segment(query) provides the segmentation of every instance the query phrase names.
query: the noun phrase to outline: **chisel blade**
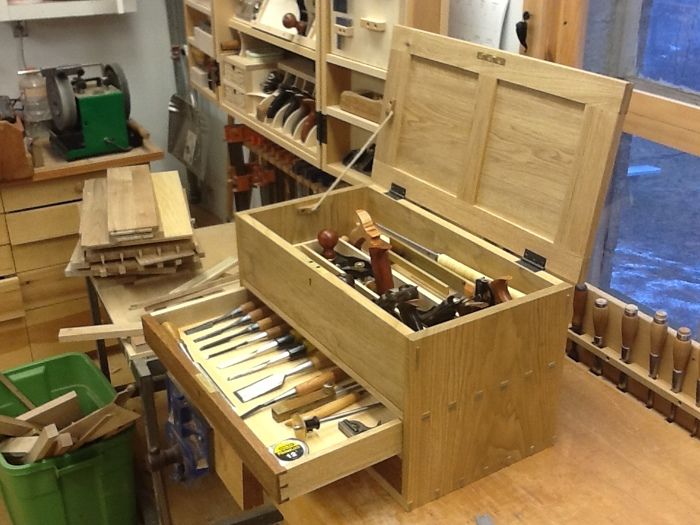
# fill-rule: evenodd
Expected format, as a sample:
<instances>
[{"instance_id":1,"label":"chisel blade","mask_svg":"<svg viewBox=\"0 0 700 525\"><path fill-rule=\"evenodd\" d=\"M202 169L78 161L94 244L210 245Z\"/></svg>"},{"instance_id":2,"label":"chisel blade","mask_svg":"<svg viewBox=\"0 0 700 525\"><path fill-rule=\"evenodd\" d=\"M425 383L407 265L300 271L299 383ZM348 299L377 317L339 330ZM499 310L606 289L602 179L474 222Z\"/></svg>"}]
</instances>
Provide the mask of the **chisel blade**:
<instances>
[{"instance_id":1,"label":"chisel blade","mask_svg":"<svg viewBox=\"0 0 700 525\"><path fill-rule=\"evenodd\" d=\"M285 374L272 374L268 376L236 391L235 394L240 401L245 403L281 387L284 383L286 377Z\"/></svg>"}]
</instances>

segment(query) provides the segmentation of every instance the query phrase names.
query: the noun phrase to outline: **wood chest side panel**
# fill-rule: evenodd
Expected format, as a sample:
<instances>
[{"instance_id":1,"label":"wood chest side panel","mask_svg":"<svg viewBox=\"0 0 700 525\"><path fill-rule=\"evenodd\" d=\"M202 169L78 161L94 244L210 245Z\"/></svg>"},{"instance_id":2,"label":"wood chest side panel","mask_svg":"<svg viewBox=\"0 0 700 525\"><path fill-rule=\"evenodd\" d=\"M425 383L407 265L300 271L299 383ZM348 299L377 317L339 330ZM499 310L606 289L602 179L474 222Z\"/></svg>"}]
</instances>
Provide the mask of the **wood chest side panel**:
<instances>
[{"instance_id":1,"label":"wood chest side panel","mask_svg":"<svg viewBox=\"0 0 700 525\"><path fill-rule=\"evenodd\" d=\"M416 341L409 367L410 390L407 394L405 418L404 475L404 493L410 505L421 505L552 445L554 437L563 357L571 305L571 285L561 284L533 294L514 305L505 303L475 315L474 319L453 329L433 330L424 338Z\"/></svg>"}]
</instances>

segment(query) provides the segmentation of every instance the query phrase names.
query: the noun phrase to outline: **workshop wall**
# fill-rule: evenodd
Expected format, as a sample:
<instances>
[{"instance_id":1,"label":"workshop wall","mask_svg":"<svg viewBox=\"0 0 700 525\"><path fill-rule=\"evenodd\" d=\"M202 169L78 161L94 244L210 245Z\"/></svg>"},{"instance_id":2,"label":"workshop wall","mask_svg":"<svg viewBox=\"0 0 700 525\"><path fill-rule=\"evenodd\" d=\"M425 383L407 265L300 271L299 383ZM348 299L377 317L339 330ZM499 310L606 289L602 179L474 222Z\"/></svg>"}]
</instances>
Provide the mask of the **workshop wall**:
<instances>
[{"instance_id":1,"label":"workshop wall","mask_svg":"<svg viewBox=\"0 0 700 525\"><path fill-rule=\"evenodd\" d=\"M168 100L175 89L173 67L171 61L165 2L151 0L138 3L138 13L123 15L83 17L41 21L29 21L28 26L29 36L24 39L25 54L27 65L51 66L75 63L118 62L123 67L130 85L132 109L132 116L151 132L153 142L163 149L167 148ZM0 24L0 93L16 97L19 91L16 74L19 65L18 54L19 40L13 37L11 24ZM154 163L154 170L181 169L181 164L169 156L162 161Z\"/></svg>"}]
</instances>

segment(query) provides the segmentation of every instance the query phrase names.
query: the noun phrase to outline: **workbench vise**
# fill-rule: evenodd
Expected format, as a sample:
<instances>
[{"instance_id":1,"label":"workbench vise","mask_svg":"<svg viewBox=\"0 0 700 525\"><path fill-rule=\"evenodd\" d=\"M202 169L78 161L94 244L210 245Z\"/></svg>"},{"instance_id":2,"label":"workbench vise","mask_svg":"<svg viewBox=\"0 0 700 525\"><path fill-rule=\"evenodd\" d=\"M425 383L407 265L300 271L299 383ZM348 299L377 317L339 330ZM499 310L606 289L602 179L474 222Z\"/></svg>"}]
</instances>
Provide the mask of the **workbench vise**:
<instances>
[{"instance_id":1,"label":"workbench vise","mask_svg":"<svg viewBox=\"0 0 700 525\"><path fill-rule=\"evenodd\" d=\"M159 470L169 465L173 465L172 478L178 481L191 481L209 473L211 463L211 429L208 424L191 405L172 380L167 379L168 418L165 427L167 445L163 450L149 453L149 464L151 471Z\"/></svg>"},{"instance_id":2,"label":"workbench vise","mask_svg":"<svg viewBox=\"0 0 700 525\"><path fill-rule=\"evenodd\" d=\"M53 122L50 138L52 144L67 161L105 154L129 151L137 138L135 133L130 134L127 124L130 113L130 95L127 81L123 71L118 64L88 64L41 69L42 74L46 79L47 94ZM85 71L89 68L99 68L99 75L88 77Z\"/></svg>"}]
</instances>

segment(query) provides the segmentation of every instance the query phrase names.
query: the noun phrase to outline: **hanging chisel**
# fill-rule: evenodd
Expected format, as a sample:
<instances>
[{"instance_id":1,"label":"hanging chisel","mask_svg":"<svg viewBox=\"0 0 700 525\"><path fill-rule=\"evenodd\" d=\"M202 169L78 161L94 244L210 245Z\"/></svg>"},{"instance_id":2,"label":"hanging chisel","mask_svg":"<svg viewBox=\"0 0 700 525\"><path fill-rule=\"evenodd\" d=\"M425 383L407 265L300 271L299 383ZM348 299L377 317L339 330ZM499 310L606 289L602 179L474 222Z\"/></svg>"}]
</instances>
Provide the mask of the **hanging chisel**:
<instances>
[{"instance_id":1,"label":"hanging chisel","mask_svg":"<svg viewBox=\"0 0 700 525\"><path fill-rule=\"evenodd\" d=\"M608 305L608 301L603 298L597 298L594 304L593 315L594 334L593 343L600 348L605 347L605 336L607 328L609 316ZM595 375L600 376L602 373L602 359L594 354L593 359L593 363L590 368L590 371Z\"/></svg>"},{"instance_id":2,"label":"hanging chisel","mask_svg":"<svg viewBox=\"0 0 700 525\"><path fill-rule=\"evenodd\" d=\"M329 366L333 363L321 353L316 353L290 370L270 375L236 391L234 393L239 400L244 403L248 402L256 398L278 389L283 386L287 378L314 369L321 369Z\"/></svg>"},{"instance_id":3,"label":"hanging chisel","mask_svg":"<svg viewBox=\"0 0 700 525\"><path fill-rule=\"evenodd\" d=\"M255 309L257 305L254 301L249 301L244 303L227 313L215 318L190 328L184 331L187 336L197 332L211 328L220 323L226 321L240 317Z\"/></svg>"},{"instance_id":4,"label":"hanging chisel","mask_svg":"<svg viewBox=\"0 0 700 525\"><path fill-rule=\"evenodd\" d=\"M261 341L280 338L288 333L291 328L285 324L279 324L264 331L253 333L253 336L245 338L243 341L216 351L204 357L210 359L216 357L235 351L248 344L252 344L258 341ZM242 334L236 337L243 337Z\"/></svg>"},{"instance_id":5,"label":"hanging chisel","mask_svg":"<svg viewBox=\"0 0 700 525\"><path fill-rule=\"evenodd\" d=\"M673 361L672 384L671 391L675 393L681 393L686 370L690 357L692 349L691 330L685 326L678 329L676 337L673 342ZM677 404L671 403L671 411L667 419L668 422L674 422L676 414Z\"/></svg>"},{"instance_id":6,"label":"hanging chisel","mask_svg":"<svg viewBox=\"0 0 700 525\"><path fill-rule=\"evenodd\" d=\"M348 376L342 370L337 367L332 367L304 382L299 384L294 387L271 399L254 407L240 416L245 419L262 409L284 400L298 396L302 396L320 390L327 384L337 382Z\"/></svg>"},{"instance_id":7,"label":"hanging chisel","mask_svg":"<svg viewBox=\"0 0 700 525\"><path fill-rule=\"evenodd\" d=\"M638 330L639 325L638 306L629 303L625 308L621 323L621 353L620 360L625 363L631 363L631 353ZM618 387L621 391L626 392L628 387L628 377L624 372L620 372L618 383Z\"/></svg>"},{"instance_id":8,"label":"hanging chisel","mask_svg":"<svg viewBox=\"0 0 700 525\"><path fill-rule=\"evenodd\" d=\"M322 388L308 394L283 400L273 405L271 409L271 414L274 420L278 422L284 422L291 418L294 414L310 411L356 389L361 388L359 384L350 379L339 384L328 383L324 384Z\"/></svg>"},{"instance_id":9,"label":"hanging chisel","mask_svg":"<svg viewBox=\"0 0 700 525\"><path fill-rule=\"evenodd\" d=\"M219 346L247 334L266 331L267 329L282 323L283 321L275 314L247 325L238 327L238 329L230 333L225 337L210 342L200 347L202 351Z\"/></svg>"},{"instance_id":10,"label":"hanging chisel","mask_svg":"<svg viewBox=\"0 0 700 525\"><path fill-rule=\"evenodd\" d=\"M193 342L200 342L220 335L232 329L242 325L253 323L258 320L270 315L270 309L263 307L251 311L248 313L238 318L234 321L218 329L199 337L195 338Z\"/></svg>"},{"instance_id":11,"label":"hanging chisel","mask_svg":"<svg viewBox=\"0 0 700 525\"><path fill-rule=\"evenodd\" d=\"M575 286L573 301L573 311L571 325L571 330L578 335L582 334L583 328L583 319L585 314L585 310L588 290L585 283L580 283ZM578 345L572 340L567 340L567 347L566 352L569 358L577 362L579 361Z\"/></svg>"},{"instance_id":12,"label":"hanging chisel","mask_svg":"<svg viewBox=\"0 0 700 525\"><path fill-rule=\"evenodd\" d=\"M296 360L306 356L309 351L313 349L309 342L304 342L288 349L280 351L275 355L269 358L261 363L234 375L227 377L227 381L231 381L239 379L284 362Z\"/></svg>"},{"instance_id":13,"label":"hanging chisel","mask_svg":"<svg viewBox=\"0 0 700 525\"><path fill-rule=\"evenodd\" d=\"M280 349L285 345L294 343L296 341L301 340L296 332L292 331L270 340L262 344L256 345L254 350L227 360L221 361L217 366L218 369L224 369L232 367L270 352L276 349ZM231 351L239 348L238 344L228 350Z\"/></svg>"},{"instance_id":14,"label":"hanging chisel","mask_svg":"<svg viewBox=\"0 0 700 525\"><path fill-rule=\"evenodd\" d=\"M663 353L665 347L668 334L668 314L663 310L658 310L655 314L650 329L650 344L649 367L649 377L655 381L658 376L658 372ZM650 409L653 408L655 395L653 390L649 389L647 394L646 407Z\"/></svg>"}]
</instances>

